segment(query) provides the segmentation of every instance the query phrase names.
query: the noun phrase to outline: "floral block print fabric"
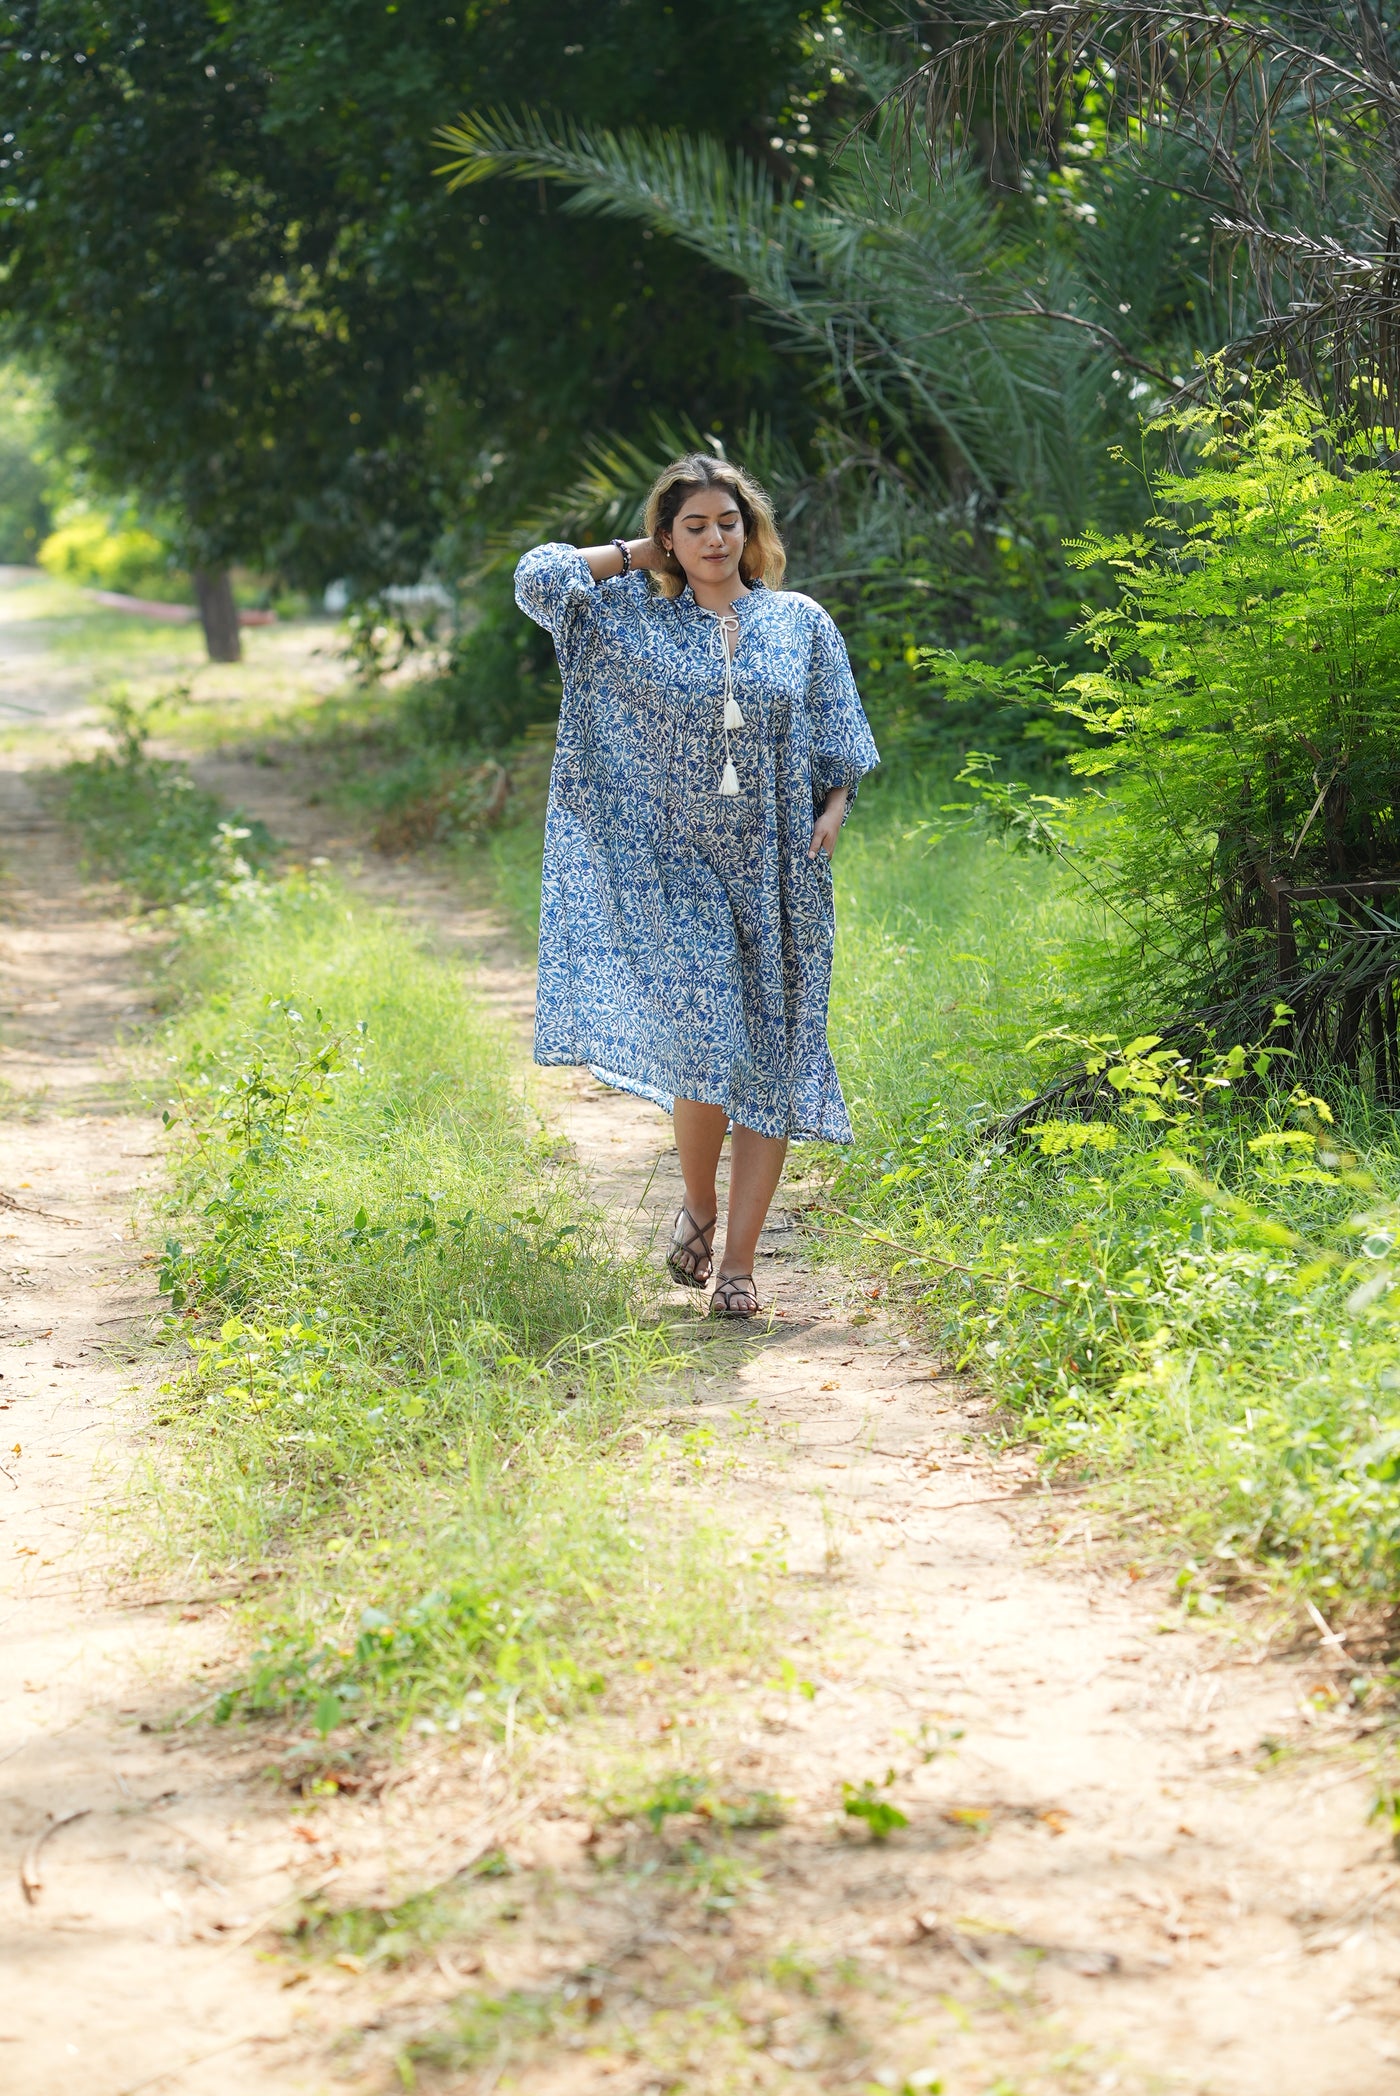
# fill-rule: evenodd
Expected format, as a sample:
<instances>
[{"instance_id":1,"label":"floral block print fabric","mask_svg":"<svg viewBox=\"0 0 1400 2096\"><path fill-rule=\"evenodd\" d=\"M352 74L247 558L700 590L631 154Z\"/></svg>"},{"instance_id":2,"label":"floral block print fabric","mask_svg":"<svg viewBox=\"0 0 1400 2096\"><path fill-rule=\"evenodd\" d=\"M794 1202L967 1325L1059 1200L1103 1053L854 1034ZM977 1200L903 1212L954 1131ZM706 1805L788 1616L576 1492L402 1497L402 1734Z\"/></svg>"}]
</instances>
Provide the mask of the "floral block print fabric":
<instances>
[{"instance_id":1,"label":"floral block print fabric","mask_svg":"<svg viewBox=\"0 0 1400 2096\"><path fill-rule=\"evenodd\" d=\"M516 570L517 603L555 638L564 693L547 813L534 1057L542 1064L588 1064L601 1080L672 1107L676 1095L725 1107L734 1122L772 1137L850 1142L852 1131L825 1036L835 924L830 864L808 856L814 812L837 785L852 789L878 759L841 637L829 614L803 594L756 589L738 601L733 688L746 725L728 738L741 792L724 798L723 632L688 592L668 600L641 573L597 583L575 548L549 544L527 553Z\"/></svg>"}]
</instances>

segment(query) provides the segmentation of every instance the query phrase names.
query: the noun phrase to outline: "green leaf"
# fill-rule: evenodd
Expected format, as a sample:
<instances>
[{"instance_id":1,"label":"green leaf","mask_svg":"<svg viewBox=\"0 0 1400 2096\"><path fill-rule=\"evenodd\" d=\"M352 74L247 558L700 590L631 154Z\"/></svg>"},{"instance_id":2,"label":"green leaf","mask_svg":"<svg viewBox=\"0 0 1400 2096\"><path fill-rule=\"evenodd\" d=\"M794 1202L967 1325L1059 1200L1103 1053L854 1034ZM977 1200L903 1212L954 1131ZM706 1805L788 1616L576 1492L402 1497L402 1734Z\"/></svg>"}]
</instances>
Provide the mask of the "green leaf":
<instances>
[{"instance_id":1,"label":"green leaf","mask_svg":"<svg viewBox=\"0 0 1400 2096\"><path fill-rule=\"evenodd\" d=\"M323 1740L340 1723L343 1715L342 1701L333 1693L327 1691L320 1696L314 1708L312 1719L314 1728Z\"/></svg>"}]
</instances>

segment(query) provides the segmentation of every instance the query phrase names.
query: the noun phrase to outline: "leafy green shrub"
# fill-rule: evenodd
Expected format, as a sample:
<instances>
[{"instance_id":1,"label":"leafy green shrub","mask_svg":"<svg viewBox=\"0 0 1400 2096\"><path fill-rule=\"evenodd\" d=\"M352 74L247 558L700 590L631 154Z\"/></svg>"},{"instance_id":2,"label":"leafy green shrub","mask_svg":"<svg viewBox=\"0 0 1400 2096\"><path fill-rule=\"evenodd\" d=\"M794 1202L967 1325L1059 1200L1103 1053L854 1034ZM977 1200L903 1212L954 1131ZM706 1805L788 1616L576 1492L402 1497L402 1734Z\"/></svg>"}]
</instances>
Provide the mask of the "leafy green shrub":
<instances>
[{"instance_id":1,"label":"leafy green shrub","mask_svg":"<svg viewBox=\"0 0 1400 2096\"><path fill-rule=\"evenodd\" d=\"M509 575L490 577L475 593L470 621L450 645L448 666L439 678L424 686L416 702L425 732L437 740L461 746L497 748L515 741L530 727L554 719L560 704L560 685L551 637L520 613L515 604Z\"/></svg>"},{"instance_id":2,"label":"leafy green shrub","mask_svg":"<svg viewBox=\"0 0 1400 2096\"><path fill-rule=\"evenodd\" d=\"M936 545L915 537L898 558L873 561L857 583L840 586L824 598L840 621L863 700L886 763L939 763L975 747L1042 763L1084 746L1083 729L1045 705L1031 705L1019 686L1004 691L995 680L979 691L959 676L960 705L946 706L942 680L929 681L930 642L954 637L966 656L1014 671L1044 659L1066 674L1089 666L1093 659L1081 636L1065 629L1080 611L1087 586L1073 587L1053 519L1042 518L1034 541L1007 532L987 546L966 533L949 533Z\"/></svg>"},{"instance_id":3,"label":"leafy green shrub","mask_svg":"<svg viewBox=\"0 0 1400 2096\"><path fill-rule=\"evenodd\" d=\"M112 591L160 597L188 598L188 587L167 544L149 529L130 521L114 521L102 514L87 513L72 517L49 534L37 552L40 564L55 577Z\"/></svg>"},{"instance_id":4,"label":"leafy green shrub","mask_svg":"<svg viewBox=\"0 0 1400 2096\"><path fill-rule=\"evenodd\" d=\"M1166 426L1200 450L1196 470L1156 476L1157 514L1133 536L1085 535L1072 550L1079 566L1114 571L1119 601L1089 615L1080 631L1105 666L1059 681L1042 667L1007 672L933 656L953 695L1012 697L1060 713L1088 732L1094 746L1070 757L1071 771L1112 797L1102 811L1087 878L1131 934L1120 946L1134 975L1194 1001L1218 1001L1275 973L1279 884L1338 883L1389 873L1400 859L1396 750L1400 727L1400 626L1394 576L1400 485L1366 443L1348 436L1299 394L1274 407L1234 403L1178 414Z\"/></svg>"}]
</instances>

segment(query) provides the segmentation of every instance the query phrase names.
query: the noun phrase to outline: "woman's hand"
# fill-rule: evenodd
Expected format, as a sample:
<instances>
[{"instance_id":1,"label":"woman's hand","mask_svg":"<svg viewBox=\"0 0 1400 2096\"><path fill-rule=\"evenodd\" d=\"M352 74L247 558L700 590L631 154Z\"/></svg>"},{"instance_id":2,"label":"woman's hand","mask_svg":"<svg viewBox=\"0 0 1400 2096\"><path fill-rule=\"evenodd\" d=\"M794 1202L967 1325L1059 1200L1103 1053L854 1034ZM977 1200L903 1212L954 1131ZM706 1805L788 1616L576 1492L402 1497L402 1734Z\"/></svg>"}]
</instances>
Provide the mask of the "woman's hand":
<instances>
[{"instance_id":1,"label":"woman's hand","mask_svg":"<svg viewBox=\"0 0 1400 2096\"><path fill-rule=\"evenodd\" d=\"M629 551L633 568L640 571L662 570L666 567L669 555L650 537L628 541Z\"/></svg>"},{"instance_id":2,"label":"woman's hand","mask_svg":"<svg viewBox=\"0 0 1400 2096\"><path fill-rule=\"evenodd\" d=\"M830 792L822 809L815 818L808 857L812 859L823 853L830 859L840 834L849 798L849 791L844 788L836 788Z\"/></svg>"}]
</instances>

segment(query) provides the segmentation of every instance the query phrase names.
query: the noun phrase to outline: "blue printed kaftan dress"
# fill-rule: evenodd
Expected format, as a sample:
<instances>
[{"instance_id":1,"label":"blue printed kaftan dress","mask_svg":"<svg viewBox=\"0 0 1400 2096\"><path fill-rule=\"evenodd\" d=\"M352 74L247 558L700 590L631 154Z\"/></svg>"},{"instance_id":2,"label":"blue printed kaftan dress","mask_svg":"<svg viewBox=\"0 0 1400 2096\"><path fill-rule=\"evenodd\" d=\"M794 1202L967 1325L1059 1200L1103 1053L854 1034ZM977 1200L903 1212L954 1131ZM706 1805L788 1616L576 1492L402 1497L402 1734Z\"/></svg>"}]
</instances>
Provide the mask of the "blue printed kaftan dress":
<instances>
[{"instance_id":1,"label":"blue printed kaftan dress","mask_svg":"<svg viewBox=\"0 0 1400 2096\"><path fill-rule=\"evenodd\" d=\"M547 811L534 1057L539 1064L588 1064L600 1079L671 1108L676 1095L725 1107L733 1121L768 1136L850 1142L852 1133L825 1035L835 925L831 869L826 857L808 858L814 814L834 787L853 789L878 758L839 631L810 597L756 587L734 607L740 624L731 675L746 725L728 739L741 790L734 798L717 793L724 767L722 631L689 592L668 600L640 572L598 583L575 548L549 544L525 554L515 574L518 605L554 636L564 693Z\"/></svg>"}]
</instances>

